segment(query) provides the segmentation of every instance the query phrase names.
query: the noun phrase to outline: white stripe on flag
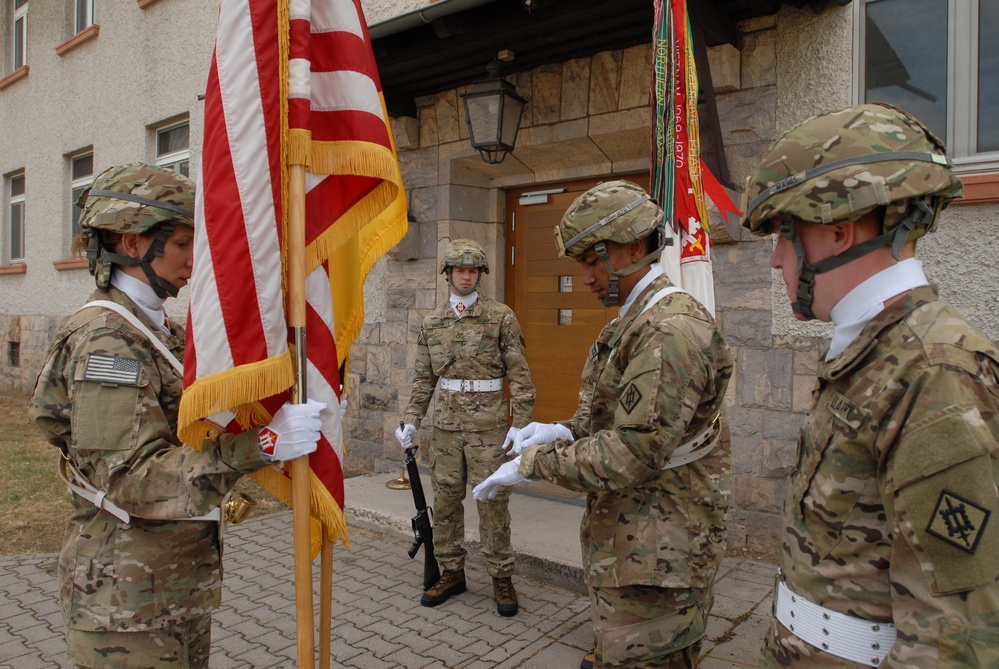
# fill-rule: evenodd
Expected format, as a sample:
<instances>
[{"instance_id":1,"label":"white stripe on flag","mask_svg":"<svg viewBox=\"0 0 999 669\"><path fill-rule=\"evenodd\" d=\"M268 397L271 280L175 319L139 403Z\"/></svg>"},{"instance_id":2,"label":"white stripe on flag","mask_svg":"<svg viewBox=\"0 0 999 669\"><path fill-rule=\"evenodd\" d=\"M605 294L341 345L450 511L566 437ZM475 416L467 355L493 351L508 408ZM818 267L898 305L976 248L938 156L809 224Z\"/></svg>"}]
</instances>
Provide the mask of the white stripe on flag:
<instances>
[{"instance_id":1,"label":"white stripe on flag","mask_svg":"<svg viewBox=\"0 0 999 669\"><path fill-rule=\"evenodd\" d=\"M352 71L335 71L331 72L312 72L312 110L317 111L340 111L349 110L366 112L374 115L385 122L377 88L373 80L366 75Z\"/></svg>"}]
</instances>

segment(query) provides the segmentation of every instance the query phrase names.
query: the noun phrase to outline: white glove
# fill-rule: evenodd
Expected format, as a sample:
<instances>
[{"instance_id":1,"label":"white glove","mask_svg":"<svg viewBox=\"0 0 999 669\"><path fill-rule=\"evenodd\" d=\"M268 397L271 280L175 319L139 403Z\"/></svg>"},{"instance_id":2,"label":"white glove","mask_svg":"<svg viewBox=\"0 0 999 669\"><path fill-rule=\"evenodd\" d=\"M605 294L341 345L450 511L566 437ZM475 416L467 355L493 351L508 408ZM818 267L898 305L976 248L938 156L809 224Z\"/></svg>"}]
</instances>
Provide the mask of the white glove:
<instances>
[{"instance_id":1,"label":"white glove","mask_svg":"<svg viewBox=\"0 0 999 669\"><path fill-rule=\"evenodd\" d=\"M508 448L512 443L517 436L521 429L516 427L511 427L508 432L502 446L503 450L508 450Z\"/></svg>"},{"instance_id":2,"label":"white glove","mask_svg":"<svg viewBox=\"0 0 999 669\"><path fill-rule=\"evenodd\" d=\"M473 488L473 498L477 501L485 501L494 499L500 491L500 487L510 487L530 481L519 473L520 458L518 457L513 460L504 463L491 475L478 485Z\"/></svg>"},{"instance_id":3,"label":"white glove","mask_svg":"<svg viewBox=\"0 0 999 669\"><path fill-rule=\"evenodd\" d=\"M320 412L326 408L327 404L309 399L305 404L293 404L286 402L274 415L270 423L260 430L258 441L259 448L265 459L271 462L292 460L310 454L316 450L322 427Z\"/></svg>"},{"instance_id":4,"label":"white glove","mask_svg":"<svg viewBox=\"0 0 999 669\"><path fill-rule=\"evenodd\" d=\"M341 400L339 404L339 414L342 422L347 412L348 404L347 399L345 395L344 395Z\"/></svg>"},{"instance_id":5,"label":"white glove","mask_svg":"<svg viewBox=\"0 0 999 669\"><path fill-rule=\"evenodd\" d=\"M532 422L520 430L513 442L512 454L520 455L525 447L555 442L558 438L574 440L571 431L563 425L555 423L548 424L544 423Z\"/></svg>"},{"instance_id":6,"label":"white glove","mask_svg":"<svg viewBox=\"0 0 999 669\"><path fill-rule=\"evenodd\" d=\"M412 438L418 429L412 424L404 424L395 430L395 435L403 450L407 450L413 447Z\"/></svg>"}]
</instances>

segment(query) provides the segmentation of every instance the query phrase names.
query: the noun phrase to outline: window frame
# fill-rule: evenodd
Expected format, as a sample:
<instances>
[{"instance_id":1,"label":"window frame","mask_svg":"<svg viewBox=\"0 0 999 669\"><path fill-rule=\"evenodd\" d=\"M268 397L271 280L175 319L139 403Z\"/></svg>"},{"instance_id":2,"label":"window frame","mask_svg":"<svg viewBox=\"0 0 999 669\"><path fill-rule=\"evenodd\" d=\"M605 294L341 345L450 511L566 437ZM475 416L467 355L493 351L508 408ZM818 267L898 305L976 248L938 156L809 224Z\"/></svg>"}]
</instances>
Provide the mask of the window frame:
<instances>
[{"instance_id":1,"label":"window frame","mask_svg":"<svg viewBox=\"0 0 999 669\"><path fill-rule=\"evenodd\" d=\"M26 0L20 8L16 6L16 0L10 0L12 11L11 32L12 66L12 70L15 71L27 65L27 37L28 33L27 29L29 1ZM20 49L18 49L18 36L20 36ZM21 28L18 30L18 22L21 21Z\"/></svg>"},{"instance_id":2,"label":"window frame","mask_svg":"<svg viewBox=\"0 0 999 669\"><path fill-rule=\"evenodd\" d=\"M191 155L190 146L190 121L188 117L184 119L159 126L153 127L153 148L156 165L167 169L171 169L185 176L189 176ZM188 132L188 142L186 148L166 153L160 155L160 144L159 140L162 134L178 128L186 125ZM179 169L182 165L185 169Z\"/></svg>"},{"instance_id":3,"label":"window frame","mask_svg":"<svg viewBox=\"0 0 999 669\"><path fill-rule=\"evenodd\" d=\"M5 178L6 214L4 223L5 253L6 264L11 265L25 264L26 260L25 240L26 236L26 204L26 178L24 170L8 174ZM19 206L19 237L20 255L15 257L14 248L14 212L15 206ZM15 181L20 179L22 183L21 193L15 195L14 190Z\"/></svg>"},{"instance_id":4,"label":"window frame","mask_svg":"<svg viewBox=\"0 0 999 669\"><path fill-rule=\"evenodd\" d=\"M74 34L78 34L96 23L95 14L95 10L96 0L73 0L74 6L74 23L75 29ZM83 7L82 17L81 14L81 3Z\"/></svg>"},{"instance_id":5,"label":"window frame","mask_svg":"<svg viewBox=\"0 0 999 669\"><path fill-rule=\"evenodd\" d=\"M95 177L94 170L94 154L92 149L88 149L67 156L69 163L69 190L70 200L69 233L70 244L81 231L79 227L79 217L82 212L76 205L79 196L77 192L92 185ZM79 177L75 176L75 168L77 161L89 157L91 162L89 174Z\"/></svg>"},{"instance_id":6,"label":"window frame","mask_svg":"<svg viewBox=\"0 0 999 669\"><path fill-rule=\"evenodd\" d=\"M947 30L947 83L946 106L947 128L944 140L957 174L999 173L999 150L977 152L978 113L979 51L980 32L979 12L980 0L947 0L948 25ZM866 43L866 7L885 0L859 0L853 3L854 31L854 85L853 98L856 103L865 103L866 73L865 47Z\"/></svg>"}]
</instances>

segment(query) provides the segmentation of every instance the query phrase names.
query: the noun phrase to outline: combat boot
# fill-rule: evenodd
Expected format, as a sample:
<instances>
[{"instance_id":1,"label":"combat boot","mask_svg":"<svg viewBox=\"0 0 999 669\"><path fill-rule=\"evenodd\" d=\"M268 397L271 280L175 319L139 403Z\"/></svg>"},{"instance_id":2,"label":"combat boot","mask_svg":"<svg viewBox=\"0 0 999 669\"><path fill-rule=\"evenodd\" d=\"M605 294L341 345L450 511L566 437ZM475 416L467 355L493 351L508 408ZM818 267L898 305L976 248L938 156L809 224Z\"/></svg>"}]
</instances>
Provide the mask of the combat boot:
<instances>
[{"instance_id":1,"label":"combat boot","mask_svg":"<svg viewBox=\"0 0 999 669\"><path fill-rule=\"evenodd\" d=\"M510 577L504 577L500 578L493 578L494 595L497 605L497 610L500 615L506 617L510 617L516 615L519 609L517 595Z\"/></svg>"},{"instance_id":2,"label":"combat boot","mask_svg":"<svg viewBox=\"0 0 999 669\"><path fill-rule=\"evenodd\" d=\"M440 579L428 590L422 596L421 601L421 605L428 607L434 607L446 601L453 595L459 594L466 591L466 583L463 569L452 571L445 570Z\"/></svg>"}]
</instances>

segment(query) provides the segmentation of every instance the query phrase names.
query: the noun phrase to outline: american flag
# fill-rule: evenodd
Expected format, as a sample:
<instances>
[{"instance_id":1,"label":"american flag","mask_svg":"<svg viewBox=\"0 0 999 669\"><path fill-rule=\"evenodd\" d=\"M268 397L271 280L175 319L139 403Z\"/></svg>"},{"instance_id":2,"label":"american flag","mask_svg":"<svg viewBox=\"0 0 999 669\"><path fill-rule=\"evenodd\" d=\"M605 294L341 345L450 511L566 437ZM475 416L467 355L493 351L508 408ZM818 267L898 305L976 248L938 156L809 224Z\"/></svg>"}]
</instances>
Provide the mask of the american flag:
<instances>
[{"instance_id":1,"label":"american flag","mask_svg":"<svg viewBox=\"0 0 999 669\"><path fill-rule=\"evenodd\" d=\"M138 379L140 364L137 359L125 358L115 355L97 354L89 354L85 368L84 377L87 381L130 385L134 385Z\"/></svg>"},{"instance_id":2,"label":"american flag","mask_svg":"<svg viewBox=\"0 0 999 669\"><path fill-rule=\"evenodd\" d=\"M294 378L285 310L288 292L285 232L288 203L288 165L307 166L306 218L307 384L309 397L326 403L321 442L309 462L312 473L312 516L326 526L332 539L345 538L342 460L343 442L338 405L348 350L363 324L362 288L367 271L406 231L405 199L366 25L358 0L221 0L215 49L205 95L205 131L196 208L196 236L185 361L185 389L180 408L180 432L186 443L196 445L220 423L233 432L264 424L287 397ZM268 491L289 504L291 500L291 480L284 471L268 467L254 476Z\"/></svg>"}]
</instances>

